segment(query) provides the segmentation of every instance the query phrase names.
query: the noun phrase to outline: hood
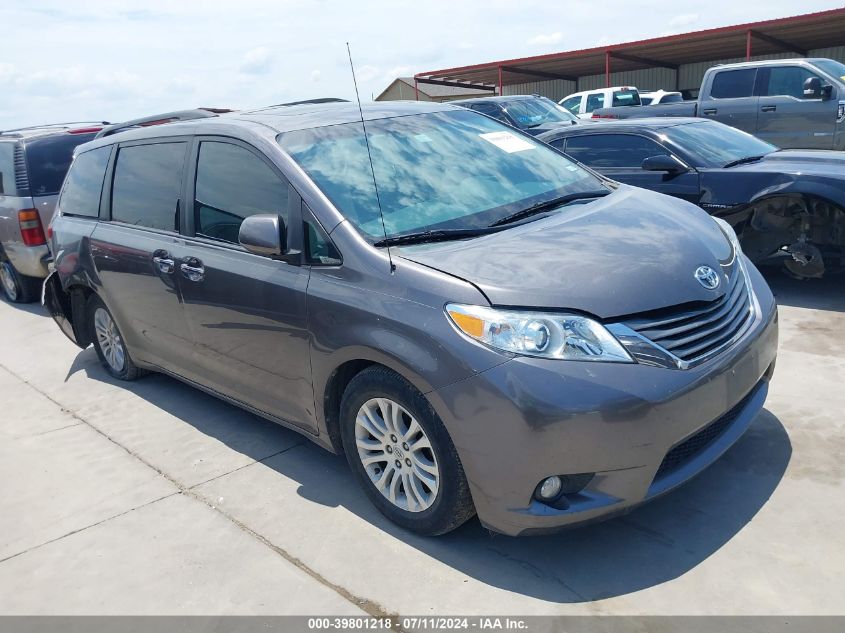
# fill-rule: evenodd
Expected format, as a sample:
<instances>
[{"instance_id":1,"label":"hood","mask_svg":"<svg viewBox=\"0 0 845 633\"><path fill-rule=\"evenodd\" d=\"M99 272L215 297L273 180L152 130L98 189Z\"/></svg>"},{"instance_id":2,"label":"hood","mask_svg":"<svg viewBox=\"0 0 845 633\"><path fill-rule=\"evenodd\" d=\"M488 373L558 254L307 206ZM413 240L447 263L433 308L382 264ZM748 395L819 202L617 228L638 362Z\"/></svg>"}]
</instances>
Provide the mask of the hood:
<instances>
[{"instance_id":1,"label":"hood","mask_svg":"<svg viewBox=\"0 0 845 633\"><path fill-rule=\"evenodd\" d=\"M845 152L822 150L781 150L768 155L760 161L731 168L730 171L754 172L766 172L811 174L821 176L829 176L845 180Z\"/></svg>"},{"instance_id":2,"label":"hood","mask_svg":"<svg viewBox=\"0 0 845 633\"><path fill-rule=\"evenodd\" d=\"M503 306L578 310L606 319L699 300L710 301L722 295L727 284L722 283L715 291L705 289L693 276L698 266L707 265L716 270L733 260L732 248L722 232L707 214L692 204L653 192L622 185L615 193L585 204L573 204L547 217L496 233L468 240L395 248L396 255L465 280L479 288L494 306Z\"/></svg>"}]
</instances>

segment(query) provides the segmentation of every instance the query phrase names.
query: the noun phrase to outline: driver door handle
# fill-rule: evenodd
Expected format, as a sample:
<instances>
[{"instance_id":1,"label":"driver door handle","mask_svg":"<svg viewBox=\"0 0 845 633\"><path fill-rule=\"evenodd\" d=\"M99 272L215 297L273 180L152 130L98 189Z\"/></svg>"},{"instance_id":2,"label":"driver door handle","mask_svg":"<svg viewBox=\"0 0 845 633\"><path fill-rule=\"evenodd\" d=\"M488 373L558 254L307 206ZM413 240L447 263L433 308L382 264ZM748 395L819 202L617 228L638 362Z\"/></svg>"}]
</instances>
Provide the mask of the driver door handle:
<instances>
[{"instance_id":1,"label":"driver door handle","mask_svg":"<svg viewBox=\"0 0 845 633\"><path fill-rule=\"evenodd\" d=\"M198 282L204 279L205 270L202 262L197 258L193 257L189 257L184 259L182 264L179 266L182 273L188 281Z\"/></svg>"},{"instance_id":2,"label":"driver door handle","mask_svg":"<svg viewBox=\"0 0 845 633\"><path fill-rule=\"evenodd\" d=\"M761 109L762 112L775 112L778 108L774 105L769 105L767 106L763 106Z\"/></svg>"},{"instance_id":3,"label":"driver door handle","mask_svg":"<svg viewBox=\"0 0 845 633\"><path fill-rule=\"evenodd\" d=\"M159 249L154 251L152 259L158 270L160 272L164 274L170 274L174 272L175 268L175 263L170 254L165 250Z\"/></svg>"}]
</instances>

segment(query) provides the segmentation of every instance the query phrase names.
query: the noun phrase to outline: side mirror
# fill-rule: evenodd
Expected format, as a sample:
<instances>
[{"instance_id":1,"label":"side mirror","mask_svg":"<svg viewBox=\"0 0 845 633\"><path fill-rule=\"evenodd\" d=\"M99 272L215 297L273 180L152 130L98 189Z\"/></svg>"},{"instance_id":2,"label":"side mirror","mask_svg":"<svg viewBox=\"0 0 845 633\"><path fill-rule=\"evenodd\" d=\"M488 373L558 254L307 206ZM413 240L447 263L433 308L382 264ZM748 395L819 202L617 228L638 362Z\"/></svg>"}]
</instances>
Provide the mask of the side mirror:
<instances>
[{"instance_id":1,"label":"side mirror","mask_svg":"<svg viewBox=\"0 0 845 633\"><path fill-rule=\"evenodd\" d=\"M280 258L287 252L286 245L287 241L285 224L278 214L258 214L247 217L241 224L239 231L239 243L251 253L271 257Z\"/></svg>"},{"instance_id":2,"label":"side mirror","mask_svg":"<svg viewBox=\"0 0 845 633\"><path fill-rule=\"evenodd\" d=\"M820 98L822 95L822 88L821 79L817 77L811 77L806 79L803 85L803 94L805 98Z\"/></svg>"},{"instance_id":3,"label":"side mirror","mask_svg":"<svg viewBox=\"0 0 845 633\"><path fill-rule=\"evenodd\" d=\"M673 156L664 154L648 157L642 163L642 169L646 171L667 172L671 174L678 174L688 172L689 168Z\"/></svg>"},{"instance_id":4,"label":"side mirror","mask_svg":"<svg viewBox=\"0 0 845 633\"><path fill-rule=\"evenodd\" d=\"M822 100L830 100L832 96L833 90L833 86L829 84L824 84L822 87Z\"/></svg>"}]
</instances>

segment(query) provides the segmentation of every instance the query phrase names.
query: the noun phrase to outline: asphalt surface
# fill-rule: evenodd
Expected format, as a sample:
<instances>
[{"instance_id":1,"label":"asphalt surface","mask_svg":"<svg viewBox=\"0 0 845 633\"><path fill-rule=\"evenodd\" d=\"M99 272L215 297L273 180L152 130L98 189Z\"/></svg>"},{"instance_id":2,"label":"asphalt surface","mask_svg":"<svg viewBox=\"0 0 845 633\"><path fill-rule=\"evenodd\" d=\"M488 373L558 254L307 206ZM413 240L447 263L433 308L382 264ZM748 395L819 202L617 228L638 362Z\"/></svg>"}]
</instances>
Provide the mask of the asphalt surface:
<instances>
[{"instance_id":1,"label":"asphalt surface","mask_svg":"<svg viewBox=\"0 0 845 633\"><path fill-rule=\"evenodd\" d=\"M684 487L624 517L550 536L515 539L487 533L475 519L446 537L429 539L412 536L384 520L360 493L342 458L329 454L295 434L169 378L155 374L131 384L114 381L102 369L92 348L81 351L65 338L39 306L15 306L0 302L0 614L483 614L843 614L845 507L845 279L797 283L774 273L768 276L781 304L781 353L766 408L744 437L716 464Z\"/></svg>"}]
</instances>

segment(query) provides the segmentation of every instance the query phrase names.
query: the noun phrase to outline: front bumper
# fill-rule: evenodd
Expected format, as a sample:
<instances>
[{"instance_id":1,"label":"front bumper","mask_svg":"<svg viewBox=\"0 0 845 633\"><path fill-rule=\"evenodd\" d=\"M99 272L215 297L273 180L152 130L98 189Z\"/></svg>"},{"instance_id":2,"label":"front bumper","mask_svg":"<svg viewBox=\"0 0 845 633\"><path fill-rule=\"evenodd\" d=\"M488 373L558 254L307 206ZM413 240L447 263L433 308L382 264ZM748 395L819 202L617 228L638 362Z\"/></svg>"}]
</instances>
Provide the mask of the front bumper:
<instances>
[{"instance_id":1,"label":"front bumper","mask_svg":"<svg viewBox=\"0 0 845 633\"><path fill-rule=\"evenodd\" d=\"M622 513L683 483L713 462L742 435L763 406L777 353L778 326L776 304L764 280L753 267L749 271L762 316L734 347L693 369L679 370L632 364L574 362L518 357L459 383L428 393L429 399L446 426L460 455L480 521L492 530L511 535L545 531ZM551 507L532 498L537 483L550 475L596 473L584 490L568 498L568 507ZM682 453L684 441L695 442L698 433L710 442L674 468L657 472L673 447ZM715 438L701 430L715 422L719 424Z\"/></svg>"}]
</instances>

